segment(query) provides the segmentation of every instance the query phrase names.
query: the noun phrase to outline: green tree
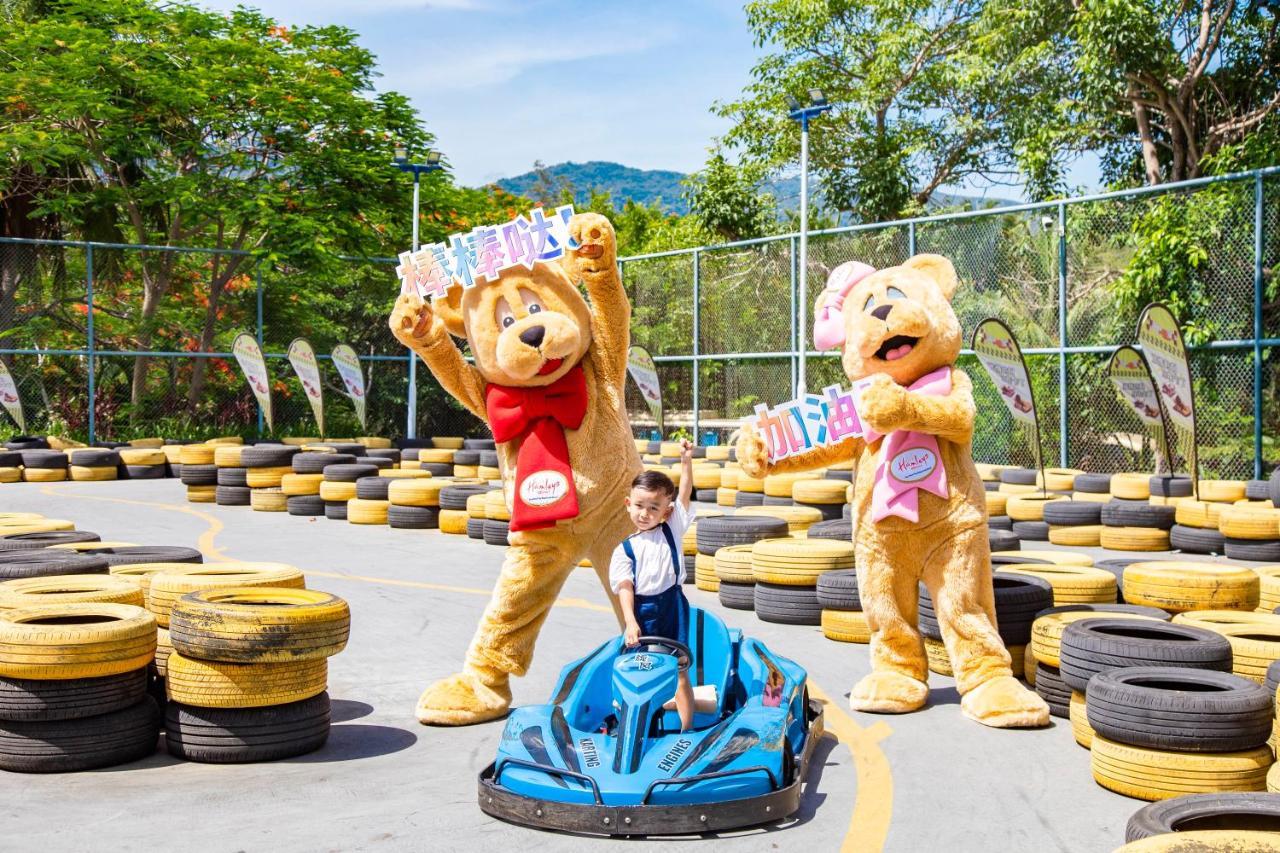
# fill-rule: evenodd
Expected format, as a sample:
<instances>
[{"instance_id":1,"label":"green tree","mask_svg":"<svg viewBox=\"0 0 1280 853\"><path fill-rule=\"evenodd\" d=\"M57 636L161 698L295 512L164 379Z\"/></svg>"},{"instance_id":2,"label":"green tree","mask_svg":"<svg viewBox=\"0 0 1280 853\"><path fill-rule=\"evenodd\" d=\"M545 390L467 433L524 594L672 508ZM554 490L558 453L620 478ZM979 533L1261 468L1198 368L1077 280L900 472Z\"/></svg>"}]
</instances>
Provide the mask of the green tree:
<instances>
[{"instance_id":1,"label":"green tree","mask_svg":"<svg viewBox=\"0 0 1280 853\"><path fill-rule=\"evenodd\" d=\"M764 177L764 169L758 162L737 168L727 160L722 152L718 150L713 152L703 169L685 180L685 197L692 213L703 226L722 240L733 241L764 236L776 227L775 200L771 194L760 192L760 186Z\"/></svg>"}]
</instances>

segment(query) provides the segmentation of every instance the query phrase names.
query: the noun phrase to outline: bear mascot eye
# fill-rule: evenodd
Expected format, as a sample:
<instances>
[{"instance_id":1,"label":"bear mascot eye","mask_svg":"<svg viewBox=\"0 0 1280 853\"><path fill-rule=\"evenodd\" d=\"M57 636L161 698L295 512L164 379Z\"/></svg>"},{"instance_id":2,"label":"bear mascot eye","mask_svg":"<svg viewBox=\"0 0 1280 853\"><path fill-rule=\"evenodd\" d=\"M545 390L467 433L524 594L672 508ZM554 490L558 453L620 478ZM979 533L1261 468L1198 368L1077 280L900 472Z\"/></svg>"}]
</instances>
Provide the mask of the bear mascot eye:
<instances>
[{"instance_id":1,"label":"bear mascot eye","mask_svg":"<svg viewBox=\"0 0 1280 853\"><path fill-rule=\"evenodd\" d=\"M886 289L886 295L888 299L906 299L906 294L896 287L891 286Z\"/></svg>"},{"instance_id":2,"label":"bear mascot eye","mask_svg":"<svg viewBox=\"0 0 1280 853\"><path fill-rule=\"evenodd\" d=\"M504 329L510 326L515 322L515 318L509 315L502 318L501 323Z\"/></svg>"},{"instance_id":3,"label":"bear mascot eye","mask_svg":"<svg viewBox=\"0 0 1280 853\"><path fill-rule=\"evenodd\" d=\"M876 305L874 295L869 295L864 305L863 310L865 312L870 311Z\"/></svg>"},{"instance_id":4,"label":"bear mascot eye","mask_svg":"<svg viewBox=\"0 0 1280 853\"><path fill-rule=\"evenodd\" d=\"M529 314L534 314L542 312L542 306L536 303L533 303L527 306L527 310Z\"/></svg>"}]
</instances>

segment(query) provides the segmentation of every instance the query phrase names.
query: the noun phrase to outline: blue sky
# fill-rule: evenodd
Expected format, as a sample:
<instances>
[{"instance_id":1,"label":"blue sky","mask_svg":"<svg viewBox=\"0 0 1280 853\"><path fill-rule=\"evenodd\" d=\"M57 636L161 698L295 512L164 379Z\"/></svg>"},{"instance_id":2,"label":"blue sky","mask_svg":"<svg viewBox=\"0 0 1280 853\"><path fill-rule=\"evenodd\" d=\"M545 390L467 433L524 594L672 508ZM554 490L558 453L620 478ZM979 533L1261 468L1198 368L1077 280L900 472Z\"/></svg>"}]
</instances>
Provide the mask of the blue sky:
<instances>
[{"instance_id":1,"label":"blue sky","mask_svg":"<svg viewBox=\"0 0 1280 853\"><path fill-rule=\"evenodd\" d=\"M330 0L259 0L247 3L286 23L343 24L361 34L361 43L376 55L383 75L378 87L402 92L412 100L461 183L475 185L528 171L537 159L549 164L565 161L608 160L639 168L693 171L702 165L714 137L727 131L727 123L709 112L713 101L734 99L748 81L756 52L738 0ZM1096 185L1096 170L1087 166L1073 174L1071 183ZM207 7L223 9L239 5L235 0L197 0ZM1017 198L1017 187L995 187L989 195Z\"/></svg>"}]
</instances>

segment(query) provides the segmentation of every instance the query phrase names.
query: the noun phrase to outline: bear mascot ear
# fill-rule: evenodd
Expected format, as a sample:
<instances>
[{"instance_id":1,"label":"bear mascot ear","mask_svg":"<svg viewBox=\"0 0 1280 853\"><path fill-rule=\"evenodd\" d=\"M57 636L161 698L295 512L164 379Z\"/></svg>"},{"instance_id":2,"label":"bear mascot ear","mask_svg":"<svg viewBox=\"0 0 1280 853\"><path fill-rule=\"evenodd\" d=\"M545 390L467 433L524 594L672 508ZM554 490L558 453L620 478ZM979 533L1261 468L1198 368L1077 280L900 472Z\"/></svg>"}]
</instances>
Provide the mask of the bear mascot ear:
<instances>
[{"instance_id":1,"label":"bear mascot ear","mask_svg":"<svg viewBox=\"0 0 1280 853\"><path fill-rule=\"evenodd\" d=\"M456 338L465 339L467 335L461 304L464 292L464 288L455 284L451 286L443 297L434 298L432 302L432 308L436 315L443 321L448 332Z\"/></svg>"},{"instance_id":2,"label":"bear mascot ear","mask_svg":"<svg viewBox=\"0 0 1280 853\"><path fill-rule=\"evenodd\" d=\"M950 302L958 286L958 278L953 265L949 259L943 256L934 254L918 254L906 261L902 266L925 273L934 280L941 290L945 299Z\"/></svg>"}]
</instances>

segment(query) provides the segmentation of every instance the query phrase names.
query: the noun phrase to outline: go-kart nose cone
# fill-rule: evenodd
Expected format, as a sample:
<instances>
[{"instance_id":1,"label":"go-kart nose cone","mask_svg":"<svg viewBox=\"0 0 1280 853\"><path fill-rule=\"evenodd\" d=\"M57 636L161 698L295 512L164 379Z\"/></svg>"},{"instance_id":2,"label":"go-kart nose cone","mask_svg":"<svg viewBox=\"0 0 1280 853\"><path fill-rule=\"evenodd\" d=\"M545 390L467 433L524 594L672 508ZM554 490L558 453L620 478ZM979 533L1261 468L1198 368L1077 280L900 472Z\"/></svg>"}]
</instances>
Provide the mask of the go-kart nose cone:
<instances>
[{"instance_id":1,"label":"go-kart nose cone","mask_svg":"<svg viewBox=\"0 0 1280 853\"><path fill-rule=\"evenodd\" d=\"M616 657L613 667L614 700L623 704L634 705L662 689L673 692L679 666L676 658L666 654L638 651ZM664 694L663 700L670 698Z\"/></svg>"}]
</instances>

